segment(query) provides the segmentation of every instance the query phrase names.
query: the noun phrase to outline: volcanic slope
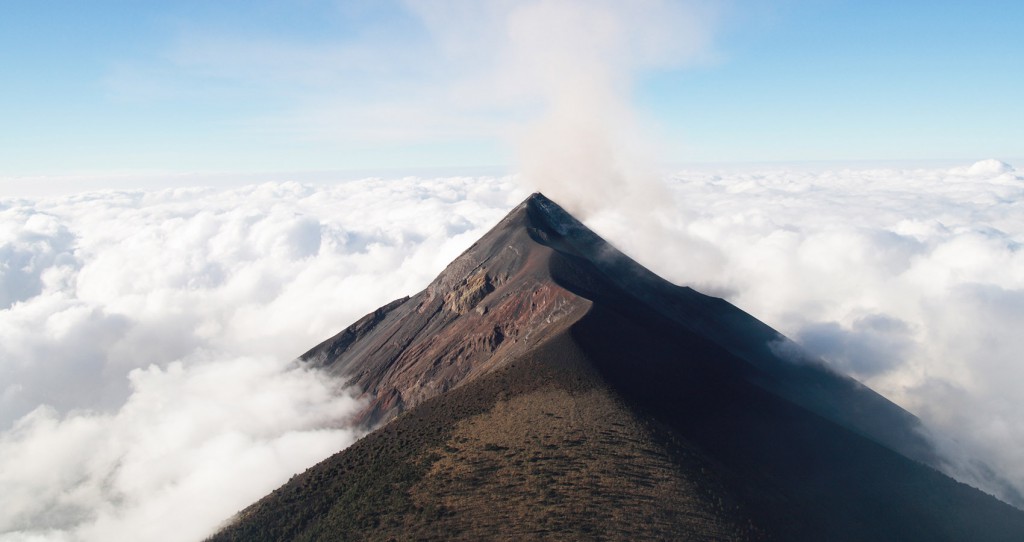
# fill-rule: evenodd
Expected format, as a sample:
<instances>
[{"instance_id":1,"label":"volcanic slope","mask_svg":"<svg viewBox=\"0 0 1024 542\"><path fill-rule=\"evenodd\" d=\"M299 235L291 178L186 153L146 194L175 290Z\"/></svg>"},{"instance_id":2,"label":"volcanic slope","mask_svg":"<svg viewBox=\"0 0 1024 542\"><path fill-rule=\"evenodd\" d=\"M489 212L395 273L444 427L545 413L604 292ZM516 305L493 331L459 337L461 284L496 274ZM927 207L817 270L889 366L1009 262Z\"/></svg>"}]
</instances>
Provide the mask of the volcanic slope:
<instances>
[{"instance_id":1,"label":"volcanic slope","mask_svg":"<svg viewBox=\"0 0 1024 542\"><path fill-rule=\"evenodd\" d=\"M597 539L802 540L1024 540L1024 512L937 472L942 462L920 435L916 418L855 381L832 372L765 325L726 302L665 282L613 248L544 196L535 193L455 261L424 291L381 308L302 356L310 364L338 374L364 390L369 405L362 415L363 424L385 424L352 446L299 475L234 518L213 540Z\"/></svg>"}]
</instances>

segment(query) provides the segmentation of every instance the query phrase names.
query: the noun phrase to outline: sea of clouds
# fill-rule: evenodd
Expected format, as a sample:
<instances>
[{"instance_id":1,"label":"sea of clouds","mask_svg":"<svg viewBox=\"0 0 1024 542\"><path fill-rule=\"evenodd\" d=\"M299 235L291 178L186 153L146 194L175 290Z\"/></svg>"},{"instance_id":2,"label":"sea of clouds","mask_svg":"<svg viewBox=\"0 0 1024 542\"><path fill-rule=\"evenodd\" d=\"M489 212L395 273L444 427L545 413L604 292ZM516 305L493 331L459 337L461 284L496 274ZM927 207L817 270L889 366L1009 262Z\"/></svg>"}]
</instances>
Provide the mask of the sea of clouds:
<instances>
[{"instance_id":1,"label":"sea of clouds","mask_svg":"<svg viewBox=\"0 0 1024 542\"><path fill-rule=\"evenodd\" d=\"M237 511L297 473L360 437L346 422L360 403L337 383L293 364L293 358L380 305L420 289L527 194L514 177L365 179L334 184L270 183L245 187L92 192L62 197L0 199L0 519L0 540L199 539ZM1024 319L1024 178L1009 165L989 160L950 169L779 169L682 171L664 177L664 204L641 214L612 207L593 212L586 222L636 259L675 282L721 295L922 417L953 459L950 471L969 481L980 478L970 458L983 460L1019 489L1024 488L1024 409L1021 323Z\"/></svg>"},{"instance_id":2,"label":"sea of clouds","mask_svg":"<svg viewBox=\"0 0 1024 542\"><path fill-rule=\"evenodd\" d=\"M497 221L520 196L507 179L367 180L320 187L284 182L229 189L196 188L96 192L53 198L0 200L0 488L0 540L195 540L291 476L353 442L359 436L347 422L360 403L337 383L290 363L295 357L385 302L422 288L441 268Z\"/></svg>"}]
</instances>

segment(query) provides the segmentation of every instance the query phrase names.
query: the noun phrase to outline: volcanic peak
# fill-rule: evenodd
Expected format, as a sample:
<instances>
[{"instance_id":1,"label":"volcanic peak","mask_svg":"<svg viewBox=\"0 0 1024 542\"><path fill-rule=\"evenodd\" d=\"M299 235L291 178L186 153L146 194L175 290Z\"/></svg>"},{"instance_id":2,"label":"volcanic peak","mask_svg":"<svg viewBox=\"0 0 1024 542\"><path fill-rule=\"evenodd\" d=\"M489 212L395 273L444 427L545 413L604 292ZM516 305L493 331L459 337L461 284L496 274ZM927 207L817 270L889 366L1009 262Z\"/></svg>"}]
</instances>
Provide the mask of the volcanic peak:
<instances>
[{"instance_id":1,"label":"volcanic peak","mask_svg":"<svg viewBox=\"0 0 1024 542\"><path fill-rule=\"evenodd\" d=\"M363 393L369 404L359 421L378 430L306 472L246 510L215 540L424 539L470 540L495 539L910 540L1024 540L1024 513L925 466L942 467L939 458L921 435L917 418L853 380L835 373L804 352L799 363L779 352L800 350L781 335L729 303L665 281L614 248L539 192L527 199L447 267L424 291L384 306L302 356L307 363L340 376Z\"/></svg>"}]
</instances>

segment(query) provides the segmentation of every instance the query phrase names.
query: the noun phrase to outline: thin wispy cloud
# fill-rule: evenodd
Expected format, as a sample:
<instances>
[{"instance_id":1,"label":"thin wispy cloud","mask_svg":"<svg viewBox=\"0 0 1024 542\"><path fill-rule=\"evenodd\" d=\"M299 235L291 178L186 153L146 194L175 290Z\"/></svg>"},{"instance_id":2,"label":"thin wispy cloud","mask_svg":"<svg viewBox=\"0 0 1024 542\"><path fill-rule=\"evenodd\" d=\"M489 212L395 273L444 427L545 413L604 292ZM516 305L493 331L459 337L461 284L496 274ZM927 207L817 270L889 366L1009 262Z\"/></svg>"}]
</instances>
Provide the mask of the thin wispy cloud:
<instances>
[{"instance_id":1,"label":"thin wispy cloud","mask_svg":"<svg viewBox=\"0 0 1024 542\"><path fill-rule=\"evenodd\" d=\"M627 130L632 86L635 75L648 70L677 68L709 57L720 11L712 2L648 0L627 3L603 1L553 0L484 3L450 0L438 2L414 1L388 4L389 17L381 18L357 9L333 15L348 24L323 37L247 35L199 25L180 31L165 47L157 64L124 62L113 67L104 83L115 98L137 101L197 100L214 103L263 99L262 111L236 119L249 132L284 135L295 140L362 146L484 141L514 145L550 133L561 146L591 126L577 126L583 115L594 115L603 136ZM570 135L535 123L539 119L574 130ZM627 141L608 141L608 146L626 148ZM525 156L540 154L522 146ZM550 162L550 157L528 161Z\"/></svg>"}]
</instances>

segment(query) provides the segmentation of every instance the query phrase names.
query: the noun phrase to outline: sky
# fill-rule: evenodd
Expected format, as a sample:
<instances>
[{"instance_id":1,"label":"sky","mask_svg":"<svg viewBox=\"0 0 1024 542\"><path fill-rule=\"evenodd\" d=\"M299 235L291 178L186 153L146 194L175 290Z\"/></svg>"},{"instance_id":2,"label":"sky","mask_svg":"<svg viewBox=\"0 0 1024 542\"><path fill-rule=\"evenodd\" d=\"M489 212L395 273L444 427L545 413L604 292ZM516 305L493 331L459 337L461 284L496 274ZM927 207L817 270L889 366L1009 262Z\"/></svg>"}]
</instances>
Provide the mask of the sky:
<instances>
[{"instance_id":1,"label":"sky","mask_svg":"<svg viewBox=\"0 0 1024 542\"><path fill-rule=\"evenodd\" d=\"M507 167L513 169L520 161L510 141L538 104L528 93L503 93L510 85L502 79L502 27L491 33L472 2L306 1L295 2L6 2L0 20L0 179L81 176L207 175L393 170L397 169ZM1024 45L1018 26L1024 7L1020 2L777 0L720 2L678 1L662 42L687 45L660 58L641 59L616 74L626 86L626 98L658 142L658 161L673 164L835 160L970 160L994 157L1009 162L1023 156L1024 75L1018 68ZM445 25L479 29L470 52L454 41ZM487 77L501 85L476 84ZM489 3L505 10L510 2Z\"/></svg>"},{"instance_id":2,"label":"sky","mask_svg":"<svg viewBox=\"0 0 1024 542\"><path fill-rule=\"evenodd\" d=\"M6 2L0 21L0 407L0 541L196 540L293 475L362 436L348 418L361 407L356 391L292 362L297 355L394 298L415 293L529 193L540 189L644 265L672 281L725 298L921 417L947 461L945 472L1019 505L1024 502L1024 431L1020 323L1024 318L1024 186L1021 109L1022 7L1010 2L742 2L569 0L389 2L305 2Z\"/></svg>"}]
</instances>

